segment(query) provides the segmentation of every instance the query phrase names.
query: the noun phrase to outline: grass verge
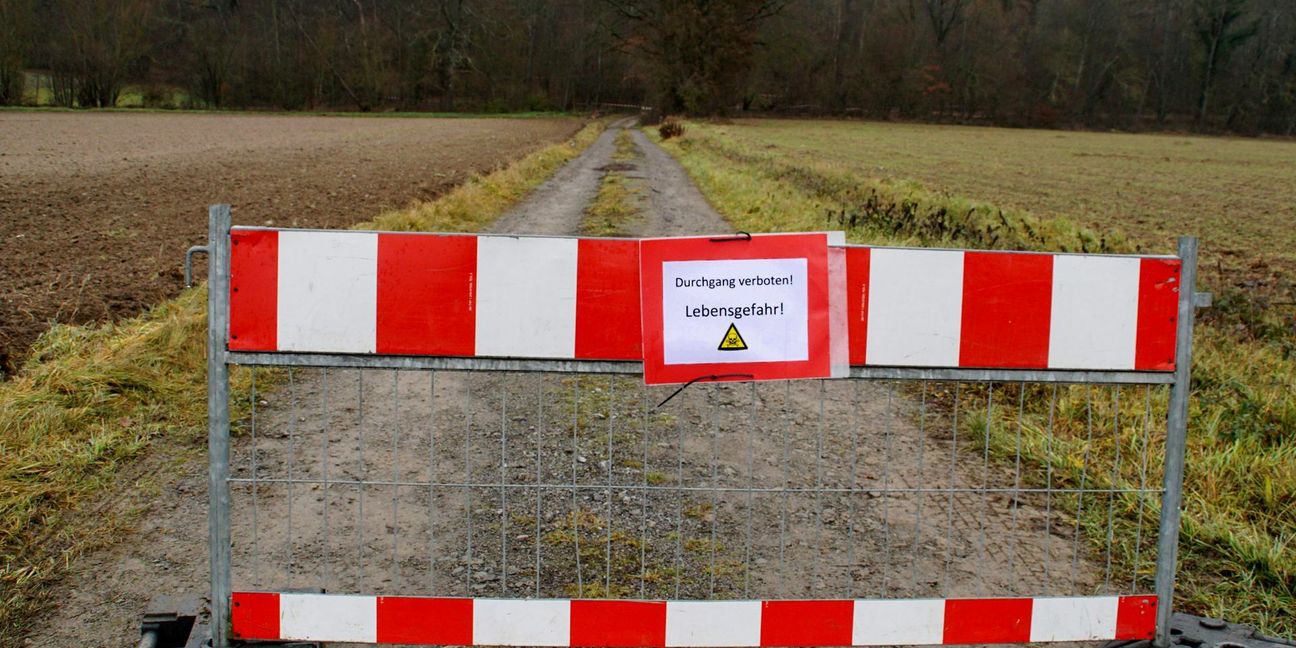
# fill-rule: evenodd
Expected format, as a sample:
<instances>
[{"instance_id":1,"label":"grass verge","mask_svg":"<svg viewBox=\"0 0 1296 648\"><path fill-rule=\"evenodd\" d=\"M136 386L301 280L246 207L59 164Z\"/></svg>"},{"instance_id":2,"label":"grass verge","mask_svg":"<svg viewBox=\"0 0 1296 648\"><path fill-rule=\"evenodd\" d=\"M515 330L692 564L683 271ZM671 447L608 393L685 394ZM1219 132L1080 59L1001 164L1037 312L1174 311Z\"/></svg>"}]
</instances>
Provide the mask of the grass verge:
<instances>
[{"instance_id":1,"label":"grass verge","mask_svg":"<svg viewBox=\"0 0 1296 648\"><path fill-rule=\"evenodd\" d=\"M1226 291L1203 317L1197 331L1176 609L1252 624L1269 634L1296 636L1296 527L1296 338L1282 314L1243 294ZM1095 231L1061 218L1042 219L1025 212L927 190L918 183L865 177L828 159L786 154L776 147L728 134L738 127L690 123L687 136L660 143L682 163L710 201L738 229L756 232L843 228L853 243L1094 252L1135 252L1145 246L1115 231ZM1045 444L1038 419L1048 399L1031 397L1024 426L1023 457L1038 475L1051 465L1053 479L1078 483L1086 466L1075 458L1086 451L1084 394L1067 387L1060 397L1057 443ZM988 429L982 404L982 416L961 416L967 436L986 439L996 456L1015 456L1016 407L997 410ZM1129 486L1134 474L1100 463L1115 453L1094 451L1087 478L1095 488L1112 483ZM1158 508L1134 501L1120 501L1113 524L1123 533L1142 519L1154 529ZM1108 540L1107 506L1079 515L1084 534L1098 546ZM1147 569L1147 539L1143 543L1117 542L1114 559L1127 568ZM1136 449L1138 434L1121 426L1121 445ZM1153 466L1161 465L1163 446L1153 442L1148 449ZM1164 398L1153 401L1154 415L1164 420ZM1100 406L1092 412L1096 421L1113 414Z\"/></svg>"},{"instance_id":2,"label":"grass verge","mask_svg":"<svg viewBox=\"0 0 1296 648\"><path fill-rule=\"evenodd\" d=\"M139 317L97 327L56 326L39 339L30 358L17 374L0 385L0 644L16 644L24 631L23 623L41 604L46 588L79 554L114 541L113 530L122 528L121 513L88 512L130 462L138 460L154 444L166 443L201 449L205 444L206 404L205 354L206 292L200 287L159 305ZM540 150L491 173L473 177L434 201L383 214L357 228L438 231L475 231L484 228L595 139L604 126L596 122L583 128L570 140ZM246 403L250 380L244 371L233 371L231 403Z\"/></svg>"}]
</instances>

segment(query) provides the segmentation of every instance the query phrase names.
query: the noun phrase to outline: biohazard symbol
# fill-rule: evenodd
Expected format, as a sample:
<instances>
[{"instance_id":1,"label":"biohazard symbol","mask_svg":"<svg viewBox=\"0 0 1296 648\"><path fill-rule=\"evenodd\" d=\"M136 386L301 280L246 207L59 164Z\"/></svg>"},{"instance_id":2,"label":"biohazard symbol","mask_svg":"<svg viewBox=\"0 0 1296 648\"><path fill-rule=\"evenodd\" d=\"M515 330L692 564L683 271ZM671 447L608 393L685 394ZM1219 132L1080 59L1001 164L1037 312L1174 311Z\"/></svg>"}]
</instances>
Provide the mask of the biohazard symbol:
<instances>
[{"instance_id":1,"label":"biohazard symbol","mask_svg":"<svg viewBox=\"0 0 1296 648\"><path fill-rule=\"evenodd\" d=\"M718 347L718 350L725 351L747 350L748 347L735 325L731 323Z\"/></svg>"}]
</instances>

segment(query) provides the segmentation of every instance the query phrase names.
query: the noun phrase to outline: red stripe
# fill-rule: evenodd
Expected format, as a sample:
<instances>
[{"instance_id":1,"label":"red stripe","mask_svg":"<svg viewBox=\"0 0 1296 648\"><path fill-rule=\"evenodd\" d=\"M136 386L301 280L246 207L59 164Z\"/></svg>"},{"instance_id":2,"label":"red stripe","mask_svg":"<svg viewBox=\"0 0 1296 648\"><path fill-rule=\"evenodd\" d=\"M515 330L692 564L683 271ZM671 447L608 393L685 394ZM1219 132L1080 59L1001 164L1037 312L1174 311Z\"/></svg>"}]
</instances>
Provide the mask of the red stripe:
<instances>
[{"instance_id":1,"label":"red stripe","mask_svg":"<svg viewBox=\"0 0 1296 648\"><path fill-rule=\"evenodd\" d=\"M279 593L244 593L236 592L232 594L231 625L233 638L248 640L260 639L273 640L280 638L280 630Z\"/></svg>"},{"instance_id":2,"label":"red stripe","mask_svg":"<svg viewBox=\"0 0 1296 648\"><path fill-rule=\"evenodd\" d=\"M473 599L435 598L377 597L376 642L389 643L471 645L473 640Z\"/></svg>"},{"instance_id":3,"label":"red stripe","mask_svg":"<svg viewBox=\"0 0 1296 648\"><path fill-rule=\"evenodd\" d=\"M1053 263L1053 255L991 252L966 252L964 258L964 279L959 366L964 367L990 367L1045 368L1048 362Z\"/></svg>"},{"instance_id":4,"label":"red stripe","mask_svg":"<svg viewBox=\"0 0 1296 648\"><path fill-rule=\"evenodd\" d=\"M575 357L585 359L642 360L639 278L639 242L631 240L580 239L578 245Z\"/></svg>"},{"instance_id":5,"label":"red stripe","mask_svg":"<svg viewBox=\"0 0 1296 648\"><path fill-rule=\"evenodd\" d=\"M767 601L762 604L761 627L761 646L848 646L852 644L852 631L854 604L851 600L834 600L808 601Z\"/></svg>"},{"instance_id":6,"label":"red stripe","mask_svg":"<svg viewBox=\"0 0 1296 648\"><path fill-rule=\"evenodd\" d=\"M1128 640L1153 639L1155 632L1157 601L1156 596L1123 596L1119 598L1116 629L1114 640Z\"/></svg>"},{"instance_id":7,"label":"red stripe","mask_svg":"<svg viewBox=\"0 0 1296 648\"><path fill-rule=\"evenodd\" d=\"M1028 598L1015 599L1006 598L1002 599L952 599L946 601L944 623L943 644L1012 643L1026 643L1030 641L1031 619L1033 600Z\"/></svg>"},{"instance_id":8,"label":"red stripe","mask_svg":"<svg viewBox=\"0 0 1296 648\"><path fill-rule=\"evenodd\" d=\"M420 234L380 234L378 239L377 284L377 353L385 354L472 356L475 350L475 285L477 250L476 237Z\"/></svg>"},{"instance_id":9,"label":"red stripe","mask_svg":"<svg viewBox=\"0 0 1296 648\"><path fill-rule=\"evenodd\" d=\"M621 647L659 647L665 645L666 618L666 603L657 601L577 600L572 600L570 611L570 645L576 647L616 646Z\"/></svg>"},{"instance_id":10,"label":"red stripe","mask_svg":"<svg viewBox=\"0 0 1296 648\"><path fill-rule=\"evenodd\" d=\"M229 349L244 351L277 351L278 249L278 230L234 229L230 232L231 244L231 276Z\"/></svg>"},{"instance_id":11,"label":"red stripe","mask_svg":"<svg viewBox=\"0 0 1296 648\"><path fill-rule=\"evenodd\" d=\"M866 361L869 275L870 269L870 248L851 247L846 249L847 295L847 315L849 338L849 365L864 365Z\"/></svg>"},{"instance_id":12,"label":"red stripe","mask_svg":"<svg viewBox=\"0 0 1296 648\"><path fill-rule=\"evenodd\" d=\"M1175 365L1175 345L1177 329L1178 302L1181 289L1192 289L1180 286L1181 261L1165 259L1142 259L1140 269L1138 315L1135 360L1135 370L1172 371Z\"/></svg>"}]
</instances>

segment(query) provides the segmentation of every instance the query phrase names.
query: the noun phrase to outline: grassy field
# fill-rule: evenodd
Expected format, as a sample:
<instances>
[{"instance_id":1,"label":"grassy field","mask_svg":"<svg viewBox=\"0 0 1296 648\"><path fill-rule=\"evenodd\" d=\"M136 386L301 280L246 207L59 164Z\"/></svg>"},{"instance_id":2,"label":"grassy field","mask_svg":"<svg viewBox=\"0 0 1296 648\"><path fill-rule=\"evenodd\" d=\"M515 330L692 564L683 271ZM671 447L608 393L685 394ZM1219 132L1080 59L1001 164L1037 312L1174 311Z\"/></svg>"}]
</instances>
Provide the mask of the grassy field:
<instances>
[{"instance_id":1,"label":"grassy field","mask_svg":"<svg viewBox=\"0 0 1296 648\"><path fill-rule=\"evenodd\" d=\"M1204 272L1206 288L1217 290L1217 306L1202 317L1197 336L1177 608L1254 624L1269 633L1296 637L1296 451L1296 324L1281 292L1294 256L1292 218L1296 143L817 121L747 121L731 124L689 123L687 136L663 144L680 159L714 205L739 229L751 231L808 230L845 227L850 241L878 244L1102 252L1173 252L1175 234L1203 236L1204 264L1225 267L1223 273ZM1084 446L1084 407L1059 407L1058 444L1041 444L1040 401L1027 408L1023 457L1036 473L1052 465L1054 480L1078 480ZM1015 450L1012 435L984 435L985 416L962 416L969 439L987 438L993 452L1009 458ZM1128 500L1120 504L1116 529L1128 529L1143 515L1154 521L1157 513ZM1108 538L1107 516L1090 514L1080 516L1087 536L1099 547ZM1090 470L1092 485L1136 486L1129 471ZM1115 558L1129 568L1135 561L1133 542L1117 543ZM1063 405L1084 398L1073 389L1061 394ZM1095 463L1111 455L1109 448L1095 448ZM1159 463L1164 452L1154 442L1150 460ZM1123 431L1122 444L1137 443ZM1004 419L998 430L1016 428ZM1164 416L1163 400L1152 404Z\"/></svg>"},{"instance_id":2,"label":"grassy field","mask_svg":"<svg viewBox=\"0 0 1296 648\"><path fill-rule=\"evenodd\" d=\"M0 645L18 645L24 620L43 601L44 587L82 553L115 540L137 511L85 510L116 485L125 469L152 455L171 461L200 458L205 444L206 408L205 355L206 291L200 286L135 318L98 327L56 326L40 338L23 369L0 385ZM597 122L579 131L571 140L542 149L490 174L475 176L434 201L383 214L357 228L417 231L479 231L530 192L563 164L581 152L603 129ZM231 403L245 404L250 383L246 372L234 371ZM145 475L128 488L149 488L149 478ZM231 418L242 420L237 409Z\"/></svg>"},{"instance_id":3,"label":"grassy field","mask_svg":"<svg viewBox=\"0 0 1296 648\"><path fill-rule=\"evenodd\" d=\"M1296 144L1287 141L1187 136L1055 131L861 122L753 120L718 130L736 145L759 147L789 162L812 160L865 178L916 181L931 190L1029 212L1042 218L1062 217L1099 230L1116 229L1155 249L1172 251L1176 234L1200 235L1207 264L1248 270L1260 259L1296 271Z\"/></svg>"}]
</instances>

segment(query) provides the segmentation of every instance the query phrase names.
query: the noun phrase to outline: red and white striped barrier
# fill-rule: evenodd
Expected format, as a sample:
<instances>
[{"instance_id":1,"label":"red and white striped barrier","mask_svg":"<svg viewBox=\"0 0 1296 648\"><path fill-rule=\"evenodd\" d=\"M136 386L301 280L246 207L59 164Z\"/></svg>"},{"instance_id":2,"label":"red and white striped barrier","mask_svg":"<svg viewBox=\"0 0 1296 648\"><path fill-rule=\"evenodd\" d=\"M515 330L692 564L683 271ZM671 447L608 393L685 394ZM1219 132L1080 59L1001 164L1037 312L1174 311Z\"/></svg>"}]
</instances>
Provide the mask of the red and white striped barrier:
<instances>
[{"instance_id":1,"label":"red and white striped barrier","mask_svg":"<svg viewBox=\"0 0 1296 648\"><path fill-rule=\"evenodd\" d=\"M851 365L994 368L1173 371L1181 262L1175 258L853 247L847 250L847 289L850 356Z\"/></svg>"},{"instance_id":2,"label":"red and white striped barrier","mask_svg":"<svg viewBox=\"0 0 1296 648\"><path fill-rule=\"evenodd\" d=\"M1156 601L1152 596L890 600L666 601L431 598L279 593L234 593L232 613L233 635L241 639L456 645L608 647L613 648L663 647L852 646L961 644L1150 639L1154 633Z\"/></svg>"},{"instance_id":3,"label":"red and white striped barrier","mask_svg":"<svg viewBox=\"0 0 1296 648\"><path fill-rule=\"evenodd\" d=\"M247 351L642 361L638 241L620 240L234 228L232 232L230 351ZM847 249L845 279L850 365L861 366L1172 371L1181 263L1175 258L852 247Z\"/></svg>"},{"instance_id":4,"label":"red and white striped barrier","mask_svg":"<svg viewBox=\"0 0 1296 648\"><path fill-rule=\"evenodd\" d=\"M624 240L251 229L232 229L230 350L253 351L618 360L641 360L637 241Z\"/></svg>"}]
</instances>

